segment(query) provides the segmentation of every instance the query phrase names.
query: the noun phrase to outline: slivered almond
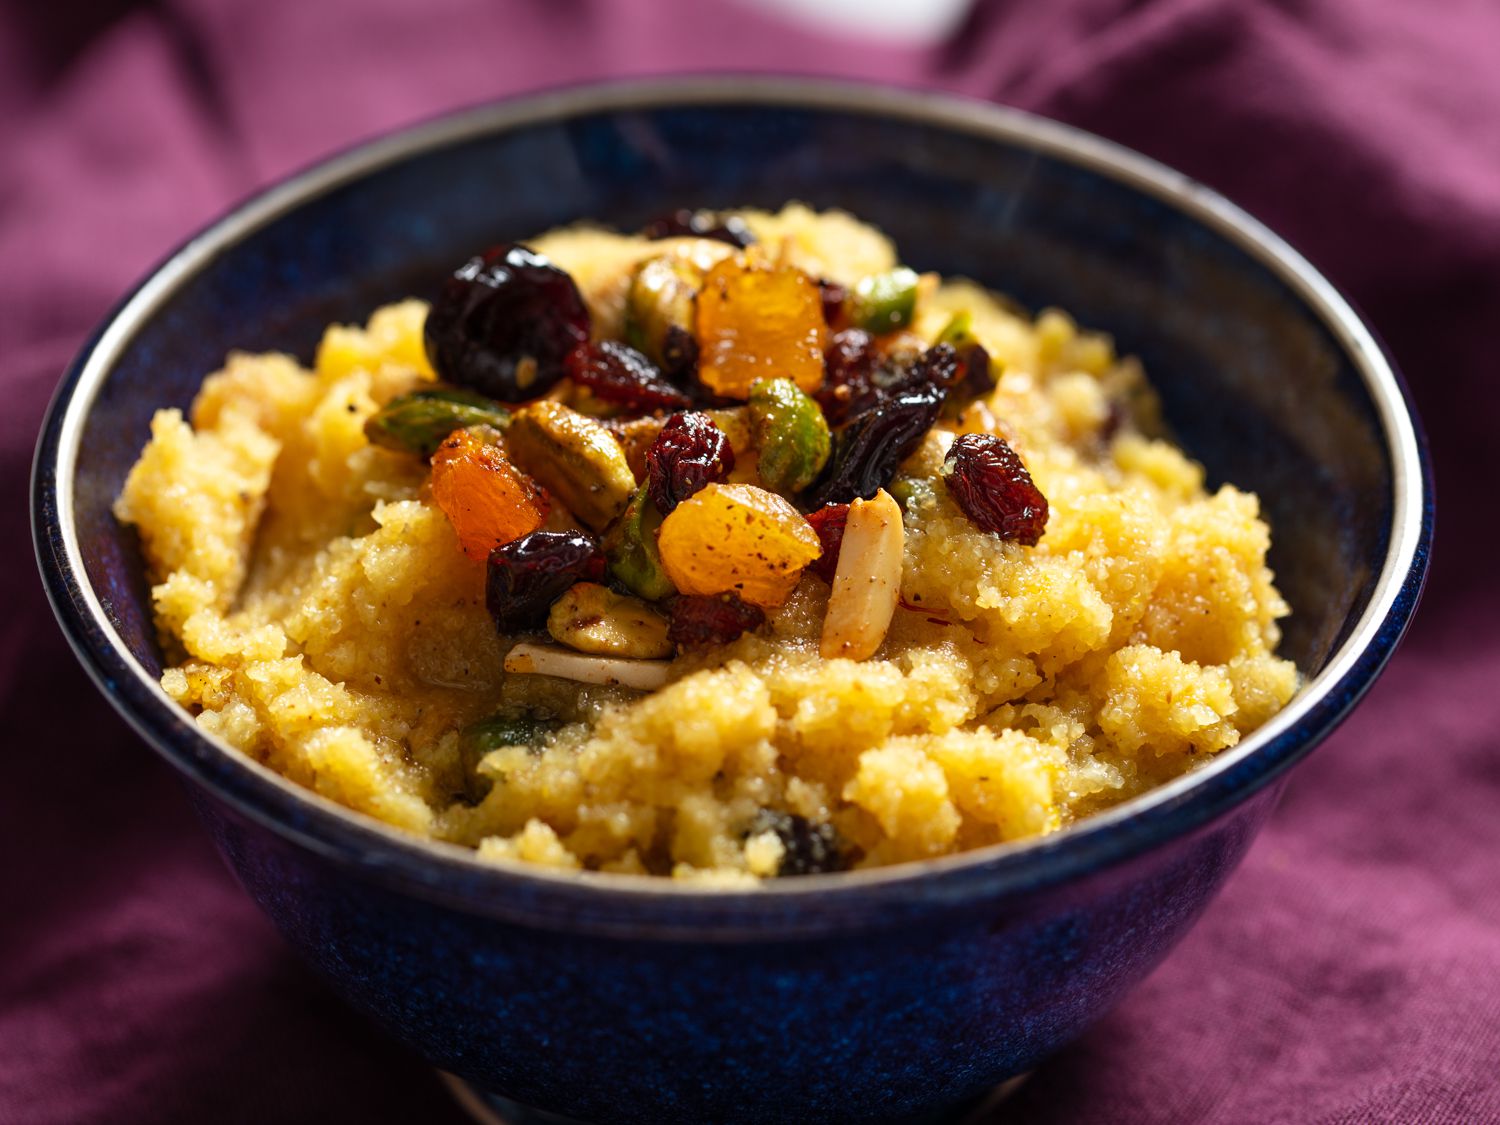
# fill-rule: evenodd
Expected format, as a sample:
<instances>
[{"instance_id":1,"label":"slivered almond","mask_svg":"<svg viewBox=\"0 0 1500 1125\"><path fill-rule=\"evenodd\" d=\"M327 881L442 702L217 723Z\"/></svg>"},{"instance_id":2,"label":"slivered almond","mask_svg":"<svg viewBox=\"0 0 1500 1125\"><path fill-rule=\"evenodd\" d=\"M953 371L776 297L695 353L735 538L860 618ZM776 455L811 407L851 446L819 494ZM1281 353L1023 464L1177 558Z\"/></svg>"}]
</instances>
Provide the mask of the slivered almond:
<instances>
[{"instance_id":1,"label":"slivered almond","mask_svg":"<svg viewBox=\"0 0 1500 1125\"><path fill-rule=\"evenodd\" d=\"M583 683L624 686L641 690L654 690L666 684L671 661L634 659L591 655L556 646L521 642L513 646L503 662L507 673L547 675Z\"/></svg>"},{"instance_id":2,"label":"slivered almond","mask_svg":"<svg viewBox=\"0 0 1500 1125\"><path fill-rule=\"evenodd\" d=\"M886 491L880 490L872 500L851 502L821 637L820 652L825 659L841 657L865 661L880 648L890 624L899 595L903 561L904 531L900 507Z\"/></svg>"}]
</instances>

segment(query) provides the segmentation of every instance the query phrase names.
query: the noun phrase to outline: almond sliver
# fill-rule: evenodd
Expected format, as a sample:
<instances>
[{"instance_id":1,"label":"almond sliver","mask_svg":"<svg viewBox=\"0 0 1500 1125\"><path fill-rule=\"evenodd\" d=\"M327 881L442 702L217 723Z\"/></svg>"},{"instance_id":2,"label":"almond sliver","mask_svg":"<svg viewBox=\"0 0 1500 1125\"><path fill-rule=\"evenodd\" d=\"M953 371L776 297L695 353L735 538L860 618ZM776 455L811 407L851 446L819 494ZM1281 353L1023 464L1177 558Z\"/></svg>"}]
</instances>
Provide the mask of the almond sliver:
<instances>
[{"instance_id":1,"label":"almond sliver","mask_svg":"<svg viewBox=\"0 0 1500 1125\"><path fill-rule=\"evenodd\" d=\"M857 500L851 502L821 637L820 653L826 660L840 657L865 661L880 648L892 619L899 595L903 561L904 531L900 506L882 489L869 501Z\"/></svg>"},{"instance_id":2,"label":"almond sliver","mask_svg":"<svg viewBox=\"0 0 1500 1125\"><path fill-rule=\"evenodd\" d=\"M521 642L513 646L503 662L506 673L547 675L583 683L624 686L641 690L654 690L666 684L671 661L598 656L583 653L557 646Z\"/></svg>"}]
</instances>

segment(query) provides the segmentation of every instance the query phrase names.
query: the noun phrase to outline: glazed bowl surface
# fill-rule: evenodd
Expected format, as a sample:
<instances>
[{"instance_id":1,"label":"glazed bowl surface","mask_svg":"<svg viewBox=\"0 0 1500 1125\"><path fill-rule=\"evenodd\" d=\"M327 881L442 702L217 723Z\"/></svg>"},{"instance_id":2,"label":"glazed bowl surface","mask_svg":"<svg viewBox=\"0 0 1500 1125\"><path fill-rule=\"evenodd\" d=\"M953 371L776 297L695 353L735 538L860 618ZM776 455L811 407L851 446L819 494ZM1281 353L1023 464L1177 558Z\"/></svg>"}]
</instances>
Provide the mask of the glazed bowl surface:
<instances>
[{"instance_id":1,"label":"glazed bowl surface","mask_svg":"<svg viewBox=\"0 0 1500 1125\"><path fill-rule=\"evenodd\" d=\"M432 1062L497 1096L586 1121L879 1120L941 1114L1028 1067L1100 1016L1180 939L1235 866L1272 807L1287 770L1330 732L1383 668L1414 610L1426 567L1433 511L1425 451L1398 377L1358 315L1303 259L1246 214L1181 175L1087 134L1012 111L915 92L797 80L733 78L636 83L562 91L469 111L355 149L256 196L173 254L100 327L65 376L39 441L33 484L33 525L42 573L61 624L92 677L146 741L181 771L228 864L293 945L354 1005ZM480 247L585 218L631 229L672 206L777 206L790 199L846 209L888 231L913 267L973 277L1035 309L1058 305L1142 359L1181 443L1210 477L1257 491L1274 534L1271 563L1292 609L1282 647L1308 681L1287 709L1245 742L1180 780L1044 840L865 872L778 881L755 891L702 891L650 879L483 864L459 849L409 838L312 795L206 736L158 688L162 665L138 543L109 510L160 406L184 406L230 349L310 354L325 324L360 321L386 300L430 293L446 271Z\"/></svg>"}]
</instances>

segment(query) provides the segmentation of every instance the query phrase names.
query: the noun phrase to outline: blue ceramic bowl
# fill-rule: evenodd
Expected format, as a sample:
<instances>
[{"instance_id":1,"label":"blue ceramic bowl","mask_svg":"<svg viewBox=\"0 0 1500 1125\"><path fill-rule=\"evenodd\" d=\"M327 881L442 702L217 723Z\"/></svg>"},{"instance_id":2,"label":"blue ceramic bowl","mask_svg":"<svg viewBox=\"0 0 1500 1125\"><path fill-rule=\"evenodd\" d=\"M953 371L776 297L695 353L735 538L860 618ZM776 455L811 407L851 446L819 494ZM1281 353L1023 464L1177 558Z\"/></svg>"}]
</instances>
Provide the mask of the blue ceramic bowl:
<instances>
[{"instance_id":1,"label":"blue ceramic bowl","mask_svg":"<svg viewBox=\"0 0 1500 1125\"><path fill-rule=\"evenodd\" d=\"M904 91L744 78L634 84L560 92L465 113L356 149L256 197L180 249L115 311L66 374L40 440L34 482L34 527L41 568L60 621L94 680L147 741L184 774L223 855L284 935L350 1002L435 1064L494 1094L588 1122L854 1120L937 1114L1027 1069L1104 1013L1177 943L1233 869L1273 806L1286 771L1325 737L1369 687L1408 624L1424 574L1432 520L1428 464L1398 377L1358 316L1304 260L1243 212L1176 173L1096 138L1012 111ZM359 321L384 300L430 292L446 270L479 247L587 216L630 229L672 205L777 205L789 199L846 208L888 230L914 267L973 276L1033 306L1060 305L1143 358L1185 447L1218 479L1258 491L1276 534L1271 563L1293 608L1284 644L1309 681L1290 706L1256 735L1193 774L1043 841L867 872L786 880L753 892L712 893L645 879L480 864L460 849L409 839L308 793L205 736L156 686L161 667L137 545L109 512L156 407L184 404L231 347L309 354L327 322Z\"/></svg>"}]
</instances>

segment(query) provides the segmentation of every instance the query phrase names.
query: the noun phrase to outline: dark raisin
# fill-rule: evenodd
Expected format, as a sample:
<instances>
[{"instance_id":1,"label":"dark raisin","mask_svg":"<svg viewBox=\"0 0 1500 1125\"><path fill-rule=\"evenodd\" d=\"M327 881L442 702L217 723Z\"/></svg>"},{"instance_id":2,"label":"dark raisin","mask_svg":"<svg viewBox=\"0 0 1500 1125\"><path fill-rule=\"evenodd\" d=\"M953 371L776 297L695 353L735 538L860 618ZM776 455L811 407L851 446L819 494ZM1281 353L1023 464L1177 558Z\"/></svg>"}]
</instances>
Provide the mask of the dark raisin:
<instances>
[{"instance_id":1,"label":"dark raisin","mask_svg":"<svg viewBox=\"0 0 1500 1125\"><path fill-rule=\"evenodd\" d=\"M932 346L915 358L908 369L904 385L914 388L928 384L948 392L960 382L964 374L964 368L957 351L952 345L940 343Z\"/></svg>"},{"instance_id":2,"label":"dark raisin","mask_svg":"<svg viewBox=\"0 0 1500 1125\"><path fill-rule=\"evenodd\" d=\"M989 434L963 434L954 439L940 471L955 501L973 523L984 530L1025 545L1035 545L1044 531L1049 512L1047 501L1035 485L1020 458L1001 437Z\"/></svg>"},{"instance_id":3,"label":"dark raisin","mask_svg":"<svg viewBox=\"0 0 1500 1125\"><path fill-rule=\"evenodd\" d=\"M760 608L745 603L732 593L716 596L698 596L680 595L671 599L668 605L669 619L668 639L683 650L727 643L764 624L765 616Z\"/></svg>"},{"instance_id":4,"label":"dark raisin","mask_svg":"<svg viewBox=\"0 0 1500 1125\"><path fill-rule=\"evenodd\" d=\"M742 248L748 247L757 240L743 219L733 215L724 215L711 210L681 208L659 217L646 225L642 232L647 239L656 240L675 237L694 237L718 240Z\"/></svg>"},{"instance_id":5,"label":"dark raisin","mask_svg":"<svg viewBox=\"0 0 1500 1125\"><path fill-rule=\"evenodd\" d=\"M699 350L696 338L687 330L677 325L669 325L665 332L662 345L662 373L678 387L692 387L696 384Z\"/></svg>"},{"instance_id":6,"label":"dark raisin","mask_svg":"<svg viewBox=\"0 0 1500 1125\"><path fill-rule=\"evenodd\" d=\"M810 565L812 570L831 584L835 575L849 510L849 503L828 504L808 514L806 518L817 534L823 549L822 555Z\"/></svg>"},{"instance_id":7,"label":"dark raisin","mask_svg":"<svg viewBox=\"0 0 1500 1125\"><path fill-rule=\"evenodd\" d=\"M804 499L809 508L831 503L848 503L855 499L870 499L890 482L901 462L911 454L937 419L945 393L934 385L902 392L878 401L876 405L855 416L834 437L832 454L819 479Z\"/></svg>"},{"instance_id":8,"label":"dark raisin","mask_svg":"<svg viewBox=\"0 0 1500 1125\"><path fill-rule=\"evenodd\" d=\"M840 284L820 278L817 283L819 288L823 317L826 324L830 327L838 327L844 319L848 290Z\"/></svg>"},{"instance_id":9,"label":"dark raisin","mask_svg":"<svg viewBox=\"0 0 1500 1125\"><path fill-rule=\"evenodd\" d=\"M734 454L727 437L707 415L694 412L674 414L666 423L646 453L648 483L651 498L663 515L668 514L679 504L708 484L724 481L735 465Z\"/></svg>"},{"instance_id":10,"label":"dark raisin","mask_svg":"<svg viewBox=\"0 0 1500 1125\"><path fill-rule=\"evenodd\" d=\"M591 317L572 278L542 256L521 245L505 243L463 264L442 287L426 318L423 338L428 356L440 378L502 401L517 402L538 398L566 374L571 355L589 341Z\"/></svg>"},{"instance_id":11,"label":"dark raisin","mask_svg":"<svg viewBox=\"0 0 1500 1125\"><path fill-rule=\"evenodd\" d=\"M587 388L600 400L621 404L636 411L647 412L659 409L678 409L691 405L689 397L666 380L654 364L640 352L619 341L606 340L575 353L572 375L577 383Z\"/></svg>"},{"instance_id":12,"label":"dark raisin","mask_svg":"<svg viewBox=\"0 0 1500 1125\"><path fill-rule=\"evenodd\" d=\"M828 873L847 870L851 862L847 847L834 826L826 822L815 823L799 815L771 809L761 809L753 820L747 835L751 836L773 831L783 845L784 850L777 874L782 877Z\"/></svg>"},{"instance_id":13,"label":"dark raisin","mask_svg":"<svg viewBox=\"0 0 1500 1125\"><path fill-rule=\"evenodd\" d=\"M997 382L992 371L989 354L983 346L976 343L959 349L959 358L962 365L962 373L958 386L960 393L971 398L987 396L995 389Z\"/></svg>"},{"instance_id":14,"label":"dark raisin","mask_svg":"<svg viewBox=\"0 0 1500 1125\"><path fill-rule=\"evenodd\" d=\"M874 381L880 358L872 336L861 329L851 328L834 333L825 351L825 381L814 395L831 426L839 425L848 417L869 408L880 396Z\"/></svg>"},{"instance_id":15,"label":"dark raisin","mask_svg":"<svg viewBox=\"0 0 1500 1125\"><path fill-rule=\"evenodd\" d=\"M542 627L553 602L578 581L602 582L605 574L606 558L598 543L590 536L576 532L536 531L494 549L488 557L486 589L487 608L501 633L509 634Z\"/></svg>"}]
</instances>

